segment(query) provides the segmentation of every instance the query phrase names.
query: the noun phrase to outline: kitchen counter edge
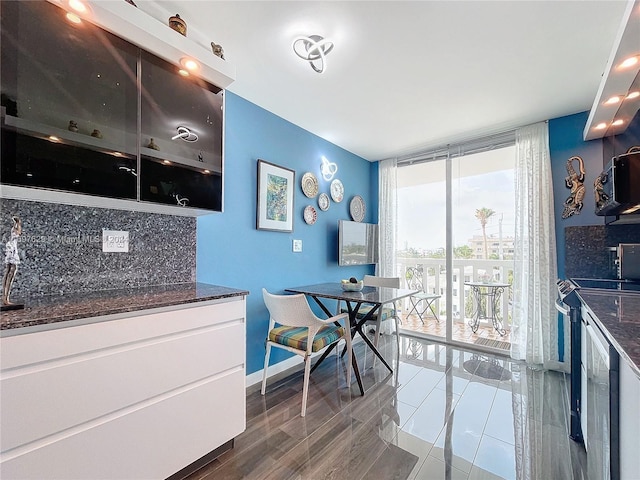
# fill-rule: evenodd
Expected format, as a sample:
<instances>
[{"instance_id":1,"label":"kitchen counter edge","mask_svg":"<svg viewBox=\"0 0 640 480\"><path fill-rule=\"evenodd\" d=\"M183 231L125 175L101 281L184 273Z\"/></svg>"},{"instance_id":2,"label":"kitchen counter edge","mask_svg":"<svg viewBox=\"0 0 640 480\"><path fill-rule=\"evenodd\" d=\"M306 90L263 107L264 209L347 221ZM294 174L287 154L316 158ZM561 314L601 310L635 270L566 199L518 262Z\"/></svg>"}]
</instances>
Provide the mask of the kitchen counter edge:
<instances>
[{"instance_id":1,"label":"kitchen counter edge","mask_svg":"<svg viewBox=\"0 0 640 480\"><path fill-rule=\"evenodd\" d=\"M198 306L202 304L216 303L237 297L250 295L247 290L238 289L210 284L196 282L191 283L86 292L36 297L26 300L24 309L5 311L0 314L0 337L4 337L112 320L134 316L143 311L167 311Z\"/></svg>"}]
</instances>

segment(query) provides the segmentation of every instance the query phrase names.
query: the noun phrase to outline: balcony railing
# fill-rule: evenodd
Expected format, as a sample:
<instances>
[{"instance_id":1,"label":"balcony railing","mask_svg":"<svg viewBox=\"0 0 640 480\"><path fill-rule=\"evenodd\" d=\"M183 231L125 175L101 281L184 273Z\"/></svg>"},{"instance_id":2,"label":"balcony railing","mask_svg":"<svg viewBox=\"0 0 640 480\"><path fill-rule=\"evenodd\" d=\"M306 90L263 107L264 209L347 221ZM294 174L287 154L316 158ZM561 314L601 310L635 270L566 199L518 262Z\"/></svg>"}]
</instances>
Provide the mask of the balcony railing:
<instances>
[{"instance_id":1,"label":"balcony railing","mask_svg":"<svg viewBox=\"0 0 640 480\"><path fill-rule=\"evenodd\" d=\"M475 307L471 287L464 282L496 282L512 284L513 270L513 260L497 260L453 259L453 292L451 314L455 323L469 321L473 314ZM412 258L398 257L397 262L397 274L401 279L405 279L407 268L416 267L423 272L423 288L426 293L440 294L441 298L435 301L435 308L441 318L446 318L447 310L446 295L447 276L445 258ZM502 323L504 328L509 332L511 325L511 307L512 289L507 287L499 297L497 304L498 308L493 312ZM491 326L491 320L481 319L480 326ZM408 304L403 305L407 308Z\"/></svg>"}]
</instances>

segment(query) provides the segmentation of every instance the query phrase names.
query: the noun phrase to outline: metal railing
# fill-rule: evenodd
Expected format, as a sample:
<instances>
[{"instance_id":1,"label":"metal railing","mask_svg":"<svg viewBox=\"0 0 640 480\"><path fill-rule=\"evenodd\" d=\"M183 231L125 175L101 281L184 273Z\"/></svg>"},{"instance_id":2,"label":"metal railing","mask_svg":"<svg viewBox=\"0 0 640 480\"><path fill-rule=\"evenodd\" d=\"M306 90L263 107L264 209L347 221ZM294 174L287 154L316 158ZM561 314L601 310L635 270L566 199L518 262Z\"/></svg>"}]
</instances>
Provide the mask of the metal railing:
<instances>
[{"instance_id":1,"label":"metal railing","mask_svg":"<svg viewBox=\"0 0 640 480\"><path fill-rule=\"evenodd\" d=\"M465 282L491 282L512 283L514 260L497 260L453 259L453 295L451 312L454 322L462 322L470 320L475 307L471 289ZM441 318L446 318L447 310L446 295L447 276L445 258L417 258L397 257L397 274L401 279L402 286L406 289L406 273L408 267L415 267L422 271L423 277L423 288L426 293L435 294L440 294L441 298L435 301L436 310ZM511 324L511 308L512 288L506 288L499 298L496 315L502 322L505 329L509 332ZM480 326L492 326L490 321L483 319ZM408 303L402 306L408 308Z\"/></svg>"}]
</instances>

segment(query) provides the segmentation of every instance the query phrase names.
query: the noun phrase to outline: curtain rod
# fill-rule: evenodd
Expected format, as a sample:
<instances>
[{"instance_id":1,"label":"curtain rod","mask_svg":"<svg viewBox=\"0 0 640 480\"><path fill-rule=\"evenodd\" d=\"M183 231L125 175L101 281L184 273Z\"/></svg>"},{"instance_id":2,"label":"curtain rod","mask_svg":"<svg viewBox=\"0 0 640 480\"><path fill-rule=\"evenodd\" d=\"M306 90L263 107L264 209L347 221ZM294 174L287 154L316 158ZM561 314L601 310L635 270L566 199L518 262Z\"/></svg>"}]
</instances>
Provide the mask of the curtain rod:
<instances>
[{"instance_id":1,"label":"curtain rod","mask_svg":"<svg viewBox=\"0 0 640 480\"><path fill-rule=\"evenodd\" d=\"M515 144L515 136L516 130L514 129L499 133L452 144L443 145L423 151L403 156L397 157L397 163L398 167L405 166L437 160L445 159L449 157L453 158L465 155L480 153L513 145Z\"/></svg>"}]
</instances>

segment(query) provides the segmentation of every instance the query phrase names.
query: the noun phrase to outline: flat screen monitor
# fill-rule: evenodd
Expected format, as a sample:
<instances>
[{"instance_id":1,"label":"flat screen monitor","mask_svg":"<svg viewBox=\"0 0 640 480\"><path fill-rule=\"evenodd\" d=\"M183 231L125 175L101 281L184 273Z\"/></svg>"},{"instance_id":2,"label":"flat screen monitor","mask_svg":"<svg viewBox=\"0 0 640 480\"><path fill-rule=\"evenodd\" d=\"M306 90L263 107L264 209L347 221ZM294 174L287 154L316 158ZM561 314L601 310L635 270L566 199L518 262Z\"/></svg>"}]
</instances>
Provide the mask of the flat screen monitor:
<instances>
[{"instance_id":1,"label":"flat screen monitor","mask_svg":"<svg viewBox=\"0 0 640 480\"><path fill-rule=\"evenodd\" d=\"M338 264L341 266L374 264L378 263L378 224L373 224L341 220L340 219L338 231Z\"/></svg>"}]
</instances>

